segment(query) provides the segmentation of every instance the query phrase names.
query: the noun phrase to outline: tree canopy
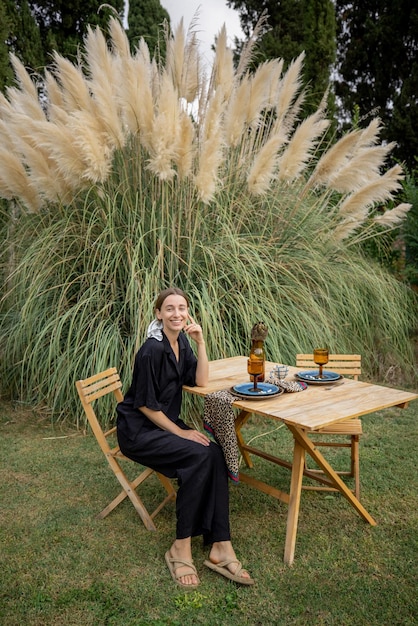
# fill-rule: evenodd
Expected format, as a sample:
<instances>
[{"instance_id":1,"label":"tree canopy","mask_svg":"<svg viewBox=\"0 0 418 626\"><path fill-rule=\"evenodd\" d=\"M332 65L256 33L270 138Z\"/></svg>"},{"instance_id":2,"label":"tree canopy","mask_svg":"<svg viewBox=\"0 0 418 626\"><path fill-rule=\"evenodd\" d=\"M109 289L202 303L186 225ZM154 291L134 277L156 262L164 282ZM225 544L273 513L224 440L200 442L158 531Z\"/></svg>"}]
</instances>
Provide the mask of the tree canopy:
<instances>
[{"instance_id":1,"label":"tree canopy","mask_svg":"<svg viewBox=\"0 0 418 626\"><path fill-rule=\"evenodd\" d=\"M9 18L6 12L5 4L0 1L0 91L3 91L6 86L13 80L13 74L9 63L8 48L6 42L8 38L10 30L9 22Z\"/></svg>"},{"instance_id":2,"label":"tree canopy","mask_svg":"<svg viewBox=\"0 0 418 626\"><path fill-rule=\"evenodd\" d=\"M257 47L258 53L256 57L257 63L271 58L283 58L286 66L304 50L306 54L303 75L304 83L310 86L305 111L310 112L316 108L329 84L331 71L335 58L336 34L335 12L332 0L283 0L279 3L275 0L228 0L228 6L238 11L242 28L245 35L250 36L262 14L267 11L268 27L262 36ZM328 103L333 108L332 97Z\"/></svg>"},{"instance_id":3,"label":"tree canopy","mask_svg":"<svg viewBox=\"0 0 418 626\"><path fill-rule=\"evenodd\" d=\"M89 24L106 27L110 15L114 15L114 10L122 19L124 7L124 0L110 0L106 3L102 3L96 0L28 0L31 11L39 27L43 48L48 55L53 49L70 58L76 57L79 44L80 44Z\"/></svg>"},{"instance_id":4,"label":"tree canopy","mask_svg":"<svg viewBox=\"0 0 418 626\"><path fill-rule=\"evenodd\" d=\"M126 6L124 0L111 0L106 3L90 0L17 0L0 0L0 92L13 83L13 73L8 54L13 52L26 66L38 72L51 62L51 55L54 50L72 60L76 58L86 32L88 25L98 25L106 29L110 15L117 15L122 20ZM158 48L160 53L164 54L165 41L161 28L164 21L170 22L169 14L162 6L159 0L129 0L129 20L127 33L132 49L136 47L140 38L144 38L152 53Z\"/></svg>"},{"instance_id":5,"label":"tree canopy","mask_svg":"<svg viewBox=\"0 0 418 626\"><path fill-rule=\"evenodd\" d=\"M5 87L13 82L13 74L9 59L9 52L13 53L27 66L35 70L38 70L45 65L45 56L41 40L39 28L31 13L28 0L21 0L19 3L12 0L0 0L0 90L4 90Z\"/></svg>"},{"instance_id":6,"label":"tree canopy","mask_svg":"<svg viewBox=\"0 0 418 626\"><path fill-rule=\"evenodd\" d=\"M364 0L360 3L353 3L346 0L336 0L336 6L338 25L338 48L336 92L339 99L342 112L350 123L356 106L360 116L380 115L385 127L383 133L388 141L395 140L398 146L394 154L412 169L418 152L418 4L413 0Z\"/></svg>"},{"instance_id":7,"label":"tree canopy","mask_svg":"<svg viewBox=\"0 0 418 626\"><path fill-rule=\"evenodd\" d=\"M163 53L165 48L165 39L161 36L162 30L162 24L166 21L169 25L170 21L169 13L162 6L159 0L130 0L129 5L129 22L127 32L131 47L134 48L137 44L140 38L143 37L151 52L157 48Z\"/></svg>"},{"instance_id":8,"label":"tree canopy","mask_svg":"<svg viewBox=\"0 0 418 626\"><path fill-rule=\"evenodd\" d=\"M304 76L312 91L310 98L315 105L317 98L329 80L333 86L337 99L337 117L343 127L348 127L364 118L377 115L383 120L383 136L388 141L394 141L398 144L393 154L395 158L406 163L410 170L415 169L418 149L418 6L415 0L364 0L360 3L354 3L347 0L285 0L228 0L227 4L238 11L244 33L249 36L263 11L268 11L270 29L261 39L257 61L280 56L287 63L304 49L306 53Z\"/></svg>"}]
</instances>

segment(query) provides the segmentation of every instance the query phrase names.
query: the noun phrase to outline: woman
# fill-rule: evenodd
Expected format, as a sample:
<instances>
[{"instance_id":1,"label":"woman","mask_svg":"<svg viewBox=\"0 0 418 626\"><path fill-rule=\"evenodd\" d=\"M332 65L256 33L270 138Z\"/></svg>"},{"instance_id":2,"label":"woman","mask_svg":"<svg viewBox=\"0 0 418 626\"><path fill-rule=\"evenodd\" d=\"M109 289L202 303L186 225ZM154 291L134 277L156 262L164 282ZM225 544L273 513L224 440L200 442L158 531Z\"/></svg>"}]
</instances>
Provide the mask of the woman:
<instances>
[{"instance_id":1,"label":"woman","mask_svg":"<svg viewBox=\"0 0 418 626\"><path fill-rule=\"evenodd\" d=\"M118 406L117 432L121 451L128 457L170 478L176 478L179 485L176 502L176 538L164 557L174 581L184 588L195 589L200 583L192 558L192 536L203 535L205 545L211 545L209 558L204 565L230 579L248 585L254 582L236 557L230 538L228 481L226 465L221 448L201 432L188 427L180 418L183 384L205 386L208 381L208 362L202 329L189 314L189 301L182 290L172 287L160 292L155 305L156 320L148 328L148 337L136 356L132 384L123 401ZM196 343L197 358L192 350L187 336Z\"/></svg>"}]
</instances>

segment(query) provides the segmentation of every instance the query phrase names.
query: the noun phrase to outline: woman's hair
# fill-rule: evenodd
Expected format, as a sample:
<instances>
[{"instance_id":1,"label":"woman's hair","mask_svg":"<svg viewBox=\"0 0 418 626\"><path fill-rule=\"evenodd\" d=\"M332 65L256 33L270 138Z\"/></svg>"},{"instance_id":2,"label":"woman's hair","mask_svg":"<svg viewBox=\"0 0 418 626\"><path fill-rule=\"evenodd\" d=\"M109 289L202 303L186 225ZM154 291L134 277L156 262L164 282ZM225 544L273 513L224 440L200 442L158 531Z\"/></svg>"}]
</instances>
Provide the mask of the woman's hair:
<instances>
[{"instance_id":1,"label":"woman's hair","mask_svg":"<svg viewBox=\"0 0 418 626\"><path fill-rule=\"evenodd\" d=\"M154 310L161 310L162 305L164 301L168 296L173 295L181 295L186 301L188 307L190 305L189 300L185 293L179 288L175 287L169 287L169 288L162 290L159 294L156 300Z\"/></svg>"}]
</instances>

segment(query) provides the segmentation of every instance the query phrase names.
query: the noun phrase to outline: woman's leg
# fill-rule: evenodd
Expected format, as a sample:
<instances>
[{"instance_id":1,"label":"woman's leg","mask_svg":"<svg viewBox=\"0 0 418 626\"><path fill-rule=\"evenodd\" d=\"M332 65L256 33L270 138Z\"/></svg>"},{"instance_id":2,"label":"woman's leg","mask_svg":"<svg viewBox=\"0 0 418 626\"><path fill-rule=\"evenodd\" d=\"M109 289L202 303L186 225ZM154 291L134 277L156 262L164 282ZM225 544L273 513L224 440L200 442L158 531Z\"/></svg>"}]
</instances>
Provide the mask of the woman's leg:
<instances>
[{"instance_id":1,"label":"woman's leg","mask_svg":"<svg viewBox=\"0 0 418 626\"><path fill-rule=\"evenodd\" d=\"M133 442L125 439L119 433L119 444L123 453L128 457L169 477L177 479L179 487L176 500L177 514L176 539L182 539L204 533L207 543L230 539L229 522L229 503L228 480L226 466L221 448L212 441L208 447L152 427L142 428L139 439Z\"/></svg>"},{"instance_id":2,"label":"woman's leg","mask_svg":"<svg viewBox=\"0 0 418 626\"><path fill-rule=\"evenodd\" d=\"M230 539L229 518L229 497L227 472L222 451L217 444L211 442L209 447L200 446L204 451L198 450L199 459L188 466L181 468L178 472L178 480L179 488L177 496L177 509L178 513L177 528L177 537L181 538L190 535L203 535L206 543L211 543L215 540L226 540Z\"/></svg>"},{"instance_id":3,"label":"woman's leg","mask_svg":"<svg viewBox=\"0 0 418 626\"><path fill-rule=\"evenodd\" d=\"M191 537L202 533L206 544L211 544L210 559L213 563L237 559L230 540L229 511L229 495L227 469L221 448L213 442L207 447L155 428L142 428L139 441L135 442L124 440L119 434L119 444L123 453L128 457L169 477L178 479L179 487L176 500L177 516L176 538L169 551L171 557L192 562L191 545ZM186 565L183 570L179 569L177 574L184 585L197 584L195 576L191 574ZM238 566L232 562L228 568L233 574ZM247 572L242 571L242 576L249 576Z\"/></svg>"}]
</instances>

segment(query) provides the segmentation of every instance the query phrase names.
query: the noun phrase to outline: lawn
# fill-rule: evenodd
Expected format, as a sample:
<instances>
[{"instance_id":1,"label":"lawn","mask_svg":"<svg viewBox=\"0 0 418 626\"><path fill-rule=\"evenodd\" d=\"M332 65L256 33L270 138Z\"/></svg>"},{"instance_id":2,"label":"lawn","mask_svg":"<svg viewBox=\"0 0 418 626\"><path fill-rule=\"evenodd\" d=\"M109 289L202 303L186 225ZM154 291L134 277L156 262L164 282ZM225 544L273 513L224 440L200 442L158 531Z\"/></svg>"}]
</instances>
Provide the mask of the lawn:
<instances>
[{"instance_id":1,"label":"lawn","mask_svg":"<svg viewBox=\"0 0 418 626\"><path fill-rule=\"evenodd\" d=\"M101 625L135 626L214 625L384 625L413 625L418 611L416 584L418 577L418 500L416 462L418 401L405 410L390 409L363 418L364 434L360 443L362 502L379 524L375 527L368 526L339 495L310 492L303 493L294 566L284 566L283 559L287 506L242 484L231 486L231 517L235 548L257 581L253 588L241 588L202 567L206 554L199 539L194 540L194 556L202 582L198 591L185 593L171 581L163 556L174 535L174 506L170 504L156 517L157 533L146 531L130 502L124 502L103 521L94 517L119 490L93 436L51 425L50 420L23 407L1 402L0 407L1 508L0 513L0 623L9 626L80 626ZM283 468L271 467L256 458L256 473L287 489L290 474ZM267 446L290 455L291 441L285 427L263 437ZM160 494L158 482L148 481L143 498L148 502ZM271 430L271 424L253 420L249 426L250 434Z\"/></svg>"}]
</instances>

